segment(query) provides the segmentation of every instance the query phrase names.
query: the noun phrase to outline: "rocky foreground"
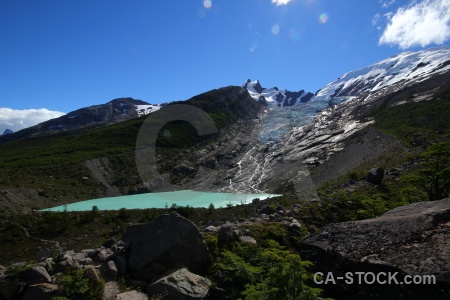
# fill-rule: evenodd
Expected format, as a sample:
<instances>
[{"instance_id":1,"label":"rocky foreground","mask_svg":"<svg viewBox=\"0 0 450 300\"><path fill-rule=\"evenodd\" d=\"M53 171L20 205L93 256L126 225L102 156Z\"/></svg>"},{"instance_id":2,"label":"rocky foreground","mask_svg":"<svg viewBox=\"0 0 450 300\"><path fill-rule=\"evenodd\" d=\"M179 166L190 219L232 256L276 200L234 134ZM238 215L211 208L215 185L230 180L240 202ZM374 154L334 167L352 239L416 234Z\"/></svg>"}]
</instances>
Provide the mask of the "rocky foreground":
<instances>
[{"instance_id":1,"label":"rocky foreground","mask_svg":"<svg viewBox=\"0 0 450 300\"><path fill-rule=\"evenodd\" d=\"M398 272L397 278L400 283L406 275L433 275L436 279L436 284L427 285L405 284L375 284L355 284L347 285L342 281L336 280L336 284L326 285L337 298L349 299L350 295L359 294L361 299L450 299L450 198L438 201L416 203L394 209L377 218L362 221L338 223L325 226L322 233L309 236L302 241L301 250L301 258L312 261L315 265L315 271L324 273L333 272L334 277L345 276L346 272L372 272L376 274L381 272L392 273Z\"/></svg>"},{"instance_id":2,"label":"rocky foreground","mask_svg":"<svg viewBox=\"0 0 450 300\"><path fill-rule=\"evenodd\" d=\"M176 213L157 216L150 223L132 225L126 229L121 241L107 240L99 248L70 251L53 258L43 258L37 263L30 265L24 262L0 268L0 300L23 299L47 299L64 296L68 299L80 299L68 297L78 292L69 290L76 286L78 290L84 287L73 283L77 281L83 282L90 291L86 299L226 299L225 294L219 283L212 283L207 277L212 257L201 232L192 222ZM318 285L327 295L336 299L450 299L450 198L438 201L417 203L394 209L377 218L362 221L338 223L325 226L322 233L310 235L303 240L298 249L301 253L302 259L311 261L315 264L311 272L332 272L335 277L344 276L348 272L398 273L399 282L406 275L435 275L436 283L431 285L379 284L346 284L338 279L336 284ZM207 226L201 230L216 236L221 245L233 239L239 242L257 244L255 233L246 226L253 223L269 224L274 222L284 224L289 231L296 232L303 226L280 206L276 213L266 214L263 207L255 216L219 226ZM119 278L128 278L127 287Z\"/></svg>"}]
</instances>

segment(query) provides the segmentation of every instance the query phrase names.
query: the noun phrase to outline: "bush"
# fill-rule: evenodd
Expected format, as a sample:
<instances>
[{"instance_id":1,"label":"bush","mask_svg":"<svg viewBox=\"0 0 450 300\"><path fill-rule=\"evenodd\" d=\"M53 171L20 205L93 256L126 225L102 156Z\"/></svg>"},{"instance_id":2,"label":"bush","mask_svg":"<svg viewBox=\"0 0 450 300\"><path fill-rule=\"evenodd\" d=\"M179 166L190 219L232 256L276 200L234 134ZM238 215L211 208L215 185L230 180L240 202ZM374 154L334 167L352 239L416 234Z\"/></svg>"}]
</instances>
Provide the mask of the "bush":
<instances>
[{"instance_id":1,"label":"bush","mask_svg":"<svg viewBox=\"0 0 450 300\"><path fill-rule=\"evenodd\" d=\"M102 278L98 281L86 275L86 270L70 270L67 274L63 276L61 280L61 284L63 291L65 297L72 300L79 300L86 299L99 300L103 299L104 289L105 284ZM64 299L64 297L60 297L60 299Z\"/></svg>"}]
</instances>

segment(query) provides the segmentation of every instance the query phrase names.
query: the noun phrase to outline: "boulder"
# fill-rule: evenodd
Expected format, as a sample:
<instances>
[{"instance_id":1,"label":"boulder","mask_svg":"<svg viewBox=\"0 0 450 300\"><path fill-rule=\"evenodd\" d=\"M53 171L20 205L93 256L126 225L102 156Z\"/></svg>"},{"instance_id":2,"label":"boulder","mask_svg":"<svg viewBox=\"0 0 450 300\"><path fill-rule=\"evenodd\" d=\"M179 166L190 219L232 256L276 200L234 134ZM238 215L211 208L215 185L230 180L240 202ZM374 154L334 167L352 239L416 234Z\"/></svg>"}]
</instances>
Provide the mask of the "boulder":
<instances>
[{"instance_id":1,"label":"boulder","mask_svg":"<svg viewBox=\"0 0 450 300\"><path fill-rule=\"evenodd\" d=\"M177 269L186 267L195 272L201 274L206 271L209 253L207 246L201 234L193 222L175 213L156 216L150 223L133 225L127 228L122 239L129 247L128 268L133 278L149 282L157 279L157 276L166 272L170 269Z\"/></svg>"},{"instance_id":2,"label":"boulder","mask_svg":"<svg viewBox=\"0 0 450 300\"><path fill-rule=\"evenodd\" d=\"M239 239L240 242L255 244L258 242L252 237L248 236L240 236Z\"/></svg>"},{"instance_id":3,"label":"boulder","mask_svg":"<svg viewBox=\"0 0 450 300\"><path fill-rule=\"evenodd\" d=\"M97 270L96 270L94 266L87 266L84 273L85 277L89 279L92 284L97 285L101 284L101 280Z\"/></svg>"},{"instance_id":4,"label":"boulder","mask_svg":"<svg viewBox=\"0 0 450 300\"><path fill-rule=\"evenodd\" d=\"M116 278L114 277L118 274L118 270L116 265L114 261L111 260L110 262L109 260L105 266L105 276L108 278Z\"/></svg>"},{"instance_id":5,"label":"boulder","mask_svg":"<svg viewBox=\"0 0 450 300\"><path fill-rule=\"evenodd\" d=\"M0 299L10 300L11 299L18 299L20 294L22 294L24 290L25 286L25 284L17 282L18 281L2 281L4 280L0 281Z\"/></svg>"},{"instance_id":6,"label":"boulder","mask_svg":"<svg viewBox=\"0 0 450 300\"><path fill-rule=\"evenodd\" d=\"M116 256L115 258L114 256L114 261L117 268L118 274L121 275L125 275L125 274L127 271L127 263L126 259L122 256Z\"/></svg>"},{"instance_id":7,"label":"boulder","mask_svg":"<svg viewBox=\"0 0 450 300\"><path fill-rule=\"evenodd\" d=\"M198 275L191 273L185 268L172 272L171 274L160 279L148 287L147 293L150 297L155 296L162 296L166 299L188 300L195 299L203 299L207 296L211 283L209 280Z\"/></svg>"},{"instance_id":8,"label":"boulder","mask_svg":"<svg viewBox=\"0 0 450 300\"><path fill-rule=\"evenodd\" d=\"M373 168L367 173L366 177L366 181L370 183L378 185L379 183L380 185L384 177L384 169L380 168Z\"/></svg>"},{"instance_id":9,"label":"boulder","mask_svg":"<svg viewBox=\"0 0 450 300\"><path fill-rule=\"evenodd\" d=\"M28 286L22 300L49 300L55 297L60 296L62 295L61 291L57 285L50 284L46 283L40 283L42 284L37 284Z\"/></svg>"},{"instance_id":10,"label":"boulder","mask_svg":"<svg viewBox=\"0 0 450 300\"><path fill-rule=\"evenodd\" d=\"M212 226L209 226L205 228L204 227L204 232L216 232L217 230L217 228L216 227L211 225Z\"/></svg>"},{"instance_id":11,"label":"boulder","mask_svg":"<svg viewBox=\"0 0 450 300\"><path fill-rule=\"evenodd\" d=\"M100 249L83 249L85 250L81 250L81 253L85 254L86 257L88 257L92 258L97 257L99 253L102 250Z\"/></svg>"},{"instance_id":12,"label":"boulder","mask_svg":"<svg viewBox=\"0 0 450 300\"><path fill-rule=\"evenodd\" d=\"M220 227L218 235L218 241L220 244L224 244L229 242L232 237L232 235L233 227L231 223L228 223L224 224Z\"/></svg>"},{"instance_id":13,"label":"boulder","mask_svg":"<svg viewBox=\"0 0 450 300\"><path fill-rule=\"evenodd\" d=\"M44 283L51 283L51 276L50 276L45 268L41 266L36 266L31 269L24 274L23 275L23 279L27 281L27 283L31 285L35 284Z\"/></svg>"},{"instance_id":14,"label":"boulder","mask_svg":"<svg viewBox=\"0 0 450 300\"><path fill-rule=\"evenodd\" d=\"M109 281L105 283L104 294L104 300L112 300L116 299L116 295L120 294L120 284L116 281Z\"/></svg>"},{"instance_id":15,"label":"boulder","mask_svg":"<svg viewBox=\"0 0 450 300\"><path fill-rule=\"evenodd\" d=\"M133 290L134 291L131 291L119 294L116 295L115 300L146 300L148 299L147 295L137 291Z\"/></svg>"},{"instance_id":16,"label":"boulder","mask_svg":"<svg viewBox=\"0 0 450 300\"><path fill-rule=\"evenodd\" d=\"M98 254L97 256L100 261L107 261L110 256L114 254L113 253L111 249L107 248L106 249L102 249Z\"/></svg>"},{"instance_id":17,"label":"boulder","mask_svg":"<svg viewBox=\"0 0 450 300\"><path fill-rule=\"evenodd\" d=\"M116 243L114 239L108 239L110 240L106 240L102 245L103 247L108 248L112 248L113 244L114 246L115 244Z\"/></svg>"},{"instance_id":18,"label":"boulder","mask_svg":"<svg viewBox=\"0 0 450 300\"><path fill-rule=\"evenodd\" d=\"M316 271L324 273L333 272L334 276L343 276L347 272L398 272L398 277L401 281L404 275L431 275L436 276L436 284L428 285L402 285L398 284L346 285L342 281L335 285L326 286L335 296L351 297L346 292L352 293L361 292L366 295L372 295L372 299L384 298L389 299L450 299L450 198L438 201L422 202L396 208L377 218L366 220L325 225L322 233L308 236L301 243L301 257L314 263Z\"/></svg>"}]
</instances>

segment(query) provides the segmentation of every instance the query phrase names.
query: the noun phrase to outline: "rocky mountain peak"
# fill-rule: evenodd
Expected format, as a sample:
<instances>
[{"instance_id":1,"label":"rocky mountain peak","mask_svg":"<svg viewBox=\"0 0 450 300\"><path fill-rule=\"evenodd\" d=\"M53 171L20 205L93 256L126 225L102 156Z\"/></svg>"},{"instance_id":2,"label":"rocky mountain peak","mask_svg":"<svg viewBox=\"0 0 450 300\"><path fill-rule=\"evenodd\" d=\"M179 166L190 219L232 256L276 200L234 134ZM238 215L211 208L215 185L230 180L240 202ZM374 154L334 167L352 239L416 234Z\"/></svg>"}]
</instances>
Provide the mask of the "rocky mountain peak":
<instances>
[{"instance_id":1,"label":"rocky mountain peak","mask_svg":"<svg viewBox=\"0 0 450 300\"><path fill-rule=\"evenodd\" d=\"M2 135L6 135L14 133L13 132L13 131L9 129L5 129Z\"/></svg>"},{"instance_id":2,"label":"rocky mountain peak","mask_svg":"<svg viewBox=\"0 0 450 300\"><path fill-rule=\"evenodd\" d=\"M301 90L296 92L292 92L287 90L281 90L277 87L267 88L263 88L258 80L252 81L249 79L241 86L247 89L253 99L264 105L271 107L283 107L292 106L307 102L314 96L312 93Z\"/></svg>"}]
</instances>

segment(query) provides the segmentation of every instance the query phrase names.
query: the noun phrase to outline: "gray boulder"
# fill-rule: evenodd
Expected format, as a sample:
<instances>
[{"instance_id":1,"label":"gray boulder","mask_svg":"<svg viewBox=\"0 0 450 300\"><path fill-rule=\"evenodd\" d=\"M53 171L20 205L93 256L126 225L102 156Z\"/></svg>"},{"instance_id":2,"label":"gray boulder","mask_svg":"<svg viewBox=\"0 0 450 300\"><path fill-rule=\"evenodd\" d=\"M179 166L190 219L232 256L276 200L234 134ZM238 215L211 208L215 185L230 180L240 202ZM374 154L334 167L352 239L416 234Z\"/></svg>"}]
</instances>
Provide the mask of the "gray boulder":
<instances>
[{"instance_id":1,"label":"gray boulder","mask_svg":"<svg viewBox=\"0 0 450 300\"><path fill-rule=\"evenodd\" d=\"M201 274L206 271L209 253L205 241L194 223L176 213L158 216L149 223L133 225L127 228L122 239L129 247L128 268L133 278L149 282L154 281L160 275L171 269L177 269L186 267L195 272Z\"/></svg>"},{"instance_id":2,"label":"gray boulder","mask_svg":"<svg viewBox=\"0 0 450 300\"><path fill-rule=\"evenodd\" d=\"M45 268L41 266L36 266L23 274L22 276L25 281L30 285L44 283L51 283L51 276L50 276Z\"/></svg>"},{"instance_id":3,"label":"gray boulder","mask_svg":"<svg viewBox=\"0 0 450 300\"><path fill-rule=\"evenodd\" d=\"M375 284L369 285L345 285L343 281L335 285L328 285L333 294L342 296L345 291L361 292L366 295L373 295L373 299L450 299L450 198L438 201L422 202L396 208L377 218L366 220L325 225L322 233L311 235L304 239L301 244L301 257L314 263L316 270L324 273L333 272L334 276L343 276L347 272L398 272L398 279L402 280L404 275L432 275L436 277L436 284L428 285ZM344 297L350 297L347 293Z\"/></svg>"},{"instance_id":4,"label":"gray boulder","mask_svg":"<svg viewBox=\"0 0 450 300\"><path fill-rule=\"evenodd\" d=\"M131 291L123 293L116 295L115 300L148 300L148 299L147 295L137 291L133 290L134 291Z\"/></svg>"},{"instance_id":5,"label":"gray boulder","mask_svg":"<svg viewBox=\"0 0 450 300\"><path fill-rule=\"evenodd\" d=\"M155 296L161 296L165 299L190 300L193 299L203 299L207 296L211 283L209 280L198 275L194 274L184 268L174 272L167 276L160 279L149 286L147 292L150 297Z\"/></svg>"}]
</instances>

